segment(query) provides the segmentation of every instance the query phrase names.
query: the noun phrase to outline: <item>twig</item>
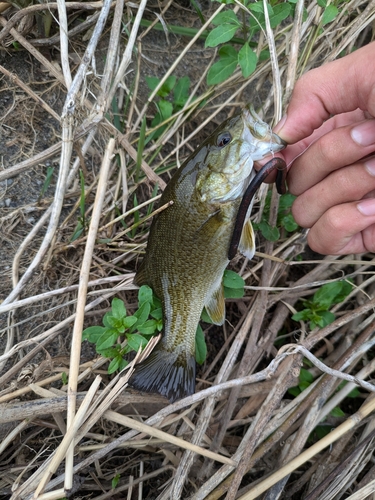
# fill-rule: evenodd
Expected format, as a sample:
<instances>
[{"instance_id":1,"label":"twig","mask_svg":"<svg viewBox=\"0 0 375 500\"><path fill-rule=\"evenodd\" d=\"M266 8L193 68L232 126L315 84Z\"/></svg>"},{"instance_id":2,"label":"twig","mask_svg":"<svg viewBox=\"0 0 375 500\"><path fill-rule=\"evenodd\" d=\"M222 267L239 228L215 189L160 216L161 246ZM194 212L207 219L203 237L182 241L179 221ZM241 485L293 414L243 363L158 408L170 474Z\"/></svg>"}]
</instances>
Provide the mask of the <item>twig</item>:
<instances>
[{"instance_id":1,"label":"twig","mask_svg":"<svg viewBox=\"0 0 375 500\"><path fill-rule=\"evenodd\" d=\"M370 401L364 405L363 405L361 409L351 416L342 424L332 431L326 436L287 464L271 475L265 480L259 483L247 493L239 498L239 500L253 500L266 491L273 485L305 463L316 455L325 448L333 443L351 429L358 425L363 419L375 410L375 397L372 397Z\"/></svg>"},{"instance_id":2,"label":"twig","mask_svg":"<svg viewBox=\"0 0 375 500\"><path fill-rule=\"evenodd\" d=\"M68 47L69 43L68 36L68 24L66 8L66 4L64 0L57 0L58 12L59 17L60 35L60 46L61 58L60 56L65 83L66 88L69 90L72 83L72 78L70 70L69 61L69 52Z\"/></svg>"},{"instance_id":3,"label":"twig","mask_svg":"<svg viewBox=\"0 0 375 500\"><path fill-rule=\"evenodd\" d=\"M123 78L128 67L131 61L131 57L138 32L140 23L145 9L147 4L147 0L141 0L140 5L139 3L137 14L135 19L133 25L126 48L119 67L111 87L108 93L107 102L111 103L119 84Z\"/></svg>"},{"instance_id":4,"label":"twig","mask_svg":"<svg viewBox=\"0 0 375 500\"><path fill-rule=\"evenodd\" d=\"M67 426L68 431L73 424L75 412L77 384L82 338L82 327L84 319L84 314L89 276L92 256L101 215L103 201L106 189L108 174L111 164L112 157L115 145L114 139L109 140L102 163L96 197L89 230L87 240L80 276L77 304L77 313L74 324L71 353L68 399ZM69 491L72 486L73 475L72 471L73 463L73 447L71 446L67 455L65 488Z\"/></svg>"},{"instance_id":5,"label":"twig","mask_svg":"<svg viewBox=\"0 0 375 500\"><path fill-rule=\"evenodd\" d=\"M113 411L109 410L105 412L104 417L109 420L146 434L173 444L181 448L192 451L194 454L198 454L209 458L218 462L231 465L236 467L236 462L231 459L210 451L177 437L171 435L165 432L148 425L142 423Z\"/></svg>"},{"instance_id":6,"label":"twig","mask_svg":"<svg viewBox=\"0 0 375 500\"><path fill-rule=\"evenodd\" d=\"M36 500L45 487L51 477L56 471L64 457L79 428L86 417L86 413L101 382L101 377L97 376L95 380L92 384L85 398L76 415L68 428L66 433L59 447L56 451L52 460L34 493L32 498Z\"/></svg>"},{"instance_id":7,"label":"twig","mask_svg":"<svg viewBox=\"0 0 375 500\"><path fill-rule=\"evenodd\" d=\"M303 18L304 4L304 0L298 0L295 9L295 13L293 26L291 36L290 48L288 60L288 64L284 96L283 101L284 107L286 107L289 101L296 79L297 67L299 51L301 36L301 27Z\"/></svg>"},{"instance_id":8,"label":"twig","mask_svg":"<svg viewBox=\"0 0 375 500\"><path fill-rule=\"evenodd\" d=\"M263 0L263 6L265 19L267 40L269 49L272 68L273 85L274 103L274 118L277 123L282 117L282 95L280 73L277 54L273 32L270 23L267 1Z\"/></svg>"}]
</instances>

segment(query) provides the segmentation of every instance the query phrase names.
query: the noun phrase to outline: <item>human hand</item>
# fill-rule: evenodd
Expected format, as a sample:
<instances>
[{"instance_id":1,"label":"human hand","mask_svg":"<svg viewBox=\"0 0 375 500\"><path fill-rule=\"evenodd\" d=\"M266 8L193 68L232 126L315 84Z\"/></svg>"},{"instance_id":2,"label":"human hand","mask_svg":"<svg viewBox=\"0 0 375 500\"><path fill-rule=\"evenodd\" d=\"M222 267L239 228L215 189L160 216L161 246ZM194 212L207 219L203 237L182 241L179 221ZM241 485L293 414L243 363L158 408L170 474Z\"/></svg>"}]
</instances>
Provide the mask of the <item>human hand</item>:
<instances>
[{"instance_id":1,"label":"human hand","mask_svg":"<svg viewBox=\"0 0 375 500\"><path fill-rule=\"evenodd\" d=\"M290 145L282 153L287 163L293 162L287 177L289 191L297 196L292 209L296 222L303 227L309 228L308 243L313 250L323 254L345 254L375 251L375 42L343 58L306 73L296 84L285 118L275 127L275 131Z\"/></svg>"}]
</instances>

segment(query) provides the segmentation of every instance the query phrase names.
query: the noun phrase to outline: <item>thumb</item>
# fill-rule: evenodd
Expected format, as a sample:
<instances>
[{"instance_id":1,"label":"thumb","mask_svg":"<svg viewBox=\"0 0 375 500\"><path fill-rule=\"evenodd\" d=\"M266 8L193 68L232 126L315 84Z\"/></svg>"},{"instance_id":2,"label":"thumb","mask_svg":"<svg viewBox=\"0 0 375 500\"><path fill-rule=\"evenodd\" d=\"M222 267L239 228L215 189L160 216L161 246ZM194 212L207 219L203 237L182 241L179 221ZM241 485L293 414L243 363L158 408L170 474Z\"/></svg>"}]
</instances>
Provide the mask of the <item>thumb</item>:
<instances>
[{"instance_id":1,"label":"thumb","mask_svg":"<svg viewBox=\"0 0 375 500\"><path fill-rule=\"evenodd\" d=\"M330 116L360 109L368 112L371 116L375 116L375 41L343 58L326 64L319 68L311 70L302 76L297 82L291 97L286 116L277 124L274 130L280 137L290 144L294 143L310 135L313 131L321 126Z\"/></svg>"}]
</instances>

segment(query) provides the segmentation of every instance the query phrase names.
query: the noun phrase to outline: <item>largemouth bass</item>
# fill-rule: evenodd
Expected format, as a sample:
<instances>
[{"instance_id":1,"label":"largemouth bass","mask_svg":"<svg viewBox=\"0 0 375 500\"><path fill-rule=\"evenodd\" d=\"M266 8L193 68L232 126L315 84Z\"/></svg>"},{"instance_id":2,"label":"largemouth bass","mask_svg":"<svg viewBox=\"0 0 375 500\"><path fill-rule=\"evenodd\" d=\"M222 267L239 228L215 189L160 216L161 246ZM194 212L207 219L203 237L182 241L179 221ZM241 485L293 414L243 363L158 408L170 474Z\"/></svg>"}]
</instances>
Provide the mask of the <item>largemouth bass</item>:
<instances>
[{"instance_id":1,"label":"largemouth bass","mask_svg":"<svg viewBox=\"0 0 375 500\"><path fill-rule=\"evenodd\" d=\"M214 131L184 163L168 183L160 200L160 206L172 201L172 205L157 215L152 222L145 256L136 275L135 281L139 286L148 284L162 303L164 324L163 338L146 360L137 365L129 383L133 387L142 391L159 393L173 402L195 392L195 334L204 306L214 324L221 325L225 319L225 309L222 279L224 270L229 262L228 252L241 199L254 176L253 163L284 148L285 144L255 113L252 108L245 108L241 113L227 120ZM250 203L238 248L241 253L251 260L255 251L254 234L249 218L251 207Z\"/></svg>"}]
</instances>

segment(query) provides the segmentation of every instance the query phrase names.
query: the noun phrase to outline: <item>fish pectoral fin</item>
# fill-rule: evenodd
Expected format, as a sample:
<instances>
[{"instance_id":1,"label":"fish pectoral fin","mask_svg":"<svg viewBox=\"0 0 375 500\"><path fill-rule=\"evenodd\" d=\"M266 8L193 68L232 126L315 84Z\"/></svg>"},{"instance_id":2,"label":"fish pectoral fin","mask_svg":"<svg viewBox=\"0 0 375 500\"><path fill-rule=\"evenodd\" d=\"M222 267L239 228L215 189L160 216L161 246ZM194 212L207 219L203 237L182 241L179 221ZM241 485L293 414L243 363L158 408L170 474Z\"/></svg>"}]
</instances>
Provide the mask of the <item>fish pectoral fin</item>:
<instances>
[{"instance_id":1,"label":"fish pectoral fin","mask_svg":"<svg viewBox=\"0 0 375 500\"><path fill-rule=\"evenodd\" d=\"M129 385L138 390L151 393L158 393L167 398L171 403L195 393L195 377L196 367L194 354L182 352L178 353L169 351L158 345L145 360L136 366L134 372L129 381Z\"/></svg>"},{"instance_id":2,"label":"fish pectoral fin","mask_svg":"<svg viewBox=\"0 0 375 500\"><path fill-rule=\"evenodd\" d=\"M225 310L224 289L221 281L219 286L214 292L211 296L208 301L205 305L206 311L213 323L217 325L223 325L225 318Z\"/></svg>"},{"instance_id":3,"label":"fish pectoral fin","mask_svg":"<svg viewBox=\"0 0 375 500\"><path fill-rule=\"evenodd\" d=\"M252 259L255 253L255 237L253 227L249 218L245 223L243 227L240 240L238 249L240 253L249 259Z\"/></svg>"}]
</instances>

